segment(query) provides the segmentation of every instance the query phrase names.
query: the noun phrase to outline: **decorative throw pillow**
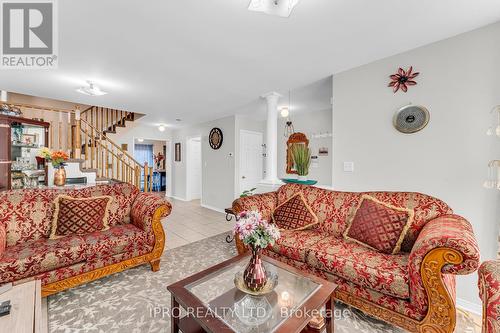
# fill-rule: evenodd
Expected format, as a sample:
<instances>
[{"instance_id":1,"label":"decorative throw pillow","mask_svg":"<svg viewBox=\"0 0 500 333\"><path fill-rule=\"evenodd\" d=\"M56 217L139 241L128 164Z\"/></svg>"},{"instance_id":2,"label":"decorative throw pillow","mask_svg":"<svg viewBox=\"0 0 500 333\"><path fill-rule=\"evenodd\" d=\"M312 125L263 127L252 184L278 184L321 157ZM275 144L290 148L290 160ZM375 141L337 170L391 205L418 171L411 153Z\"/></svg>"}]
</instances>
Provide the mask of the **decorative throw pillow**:
<instances>
[{"instance_id":1,"label":"decorative throw pillow","mask_svg":"<svg viewBox=\"0 0 500 333\"><path fill-rule=\"evenodd\" d=\"M109 206L114 198L107 196L103 196L80 198L74 198L69 196L61 195L54 200L55 208L52 224L50 239L55 239L64 236L75 234L81 235L97 231L107 230L109 228L108 224Z\"/></svg>"},{"instance_id":2,"label":"decorative throw pillow","mask_svg":"<svg viewBox=\"0 0 500 333\"><path fill-rule=\"evenodd\" d=\"M390 254L395 254L399 253L402 243L412 223L414 216L413 210L394 206L380 201L368 195L363 195L360 202L350 223L344 234L345 238L356 242L383 253Z\"/></svg>"},{"instance_id":3,"label":"decorative throw pillow","mask_svg":"<svg viewBox=\"0 0 500 333\"><path fill-rule=\"evenodd\" d=\"M318 219L316 215L307 204L305 199L300 192L291 197L276 208L273 213L272 217L274 222L278 227L279 229L292 230L304 230L318 223Z\"/></svg>"},{"instance_id":4,"label":"decorative throw pillow","mask_svg":"<svg viewBox=\"0 0 500 333\"><path fill-rule=\"evenodd\" d=\"M6 229L4 225L2 224L0 224L0 256L1 258L6 248Z\"/></svg>"}]
</instances>

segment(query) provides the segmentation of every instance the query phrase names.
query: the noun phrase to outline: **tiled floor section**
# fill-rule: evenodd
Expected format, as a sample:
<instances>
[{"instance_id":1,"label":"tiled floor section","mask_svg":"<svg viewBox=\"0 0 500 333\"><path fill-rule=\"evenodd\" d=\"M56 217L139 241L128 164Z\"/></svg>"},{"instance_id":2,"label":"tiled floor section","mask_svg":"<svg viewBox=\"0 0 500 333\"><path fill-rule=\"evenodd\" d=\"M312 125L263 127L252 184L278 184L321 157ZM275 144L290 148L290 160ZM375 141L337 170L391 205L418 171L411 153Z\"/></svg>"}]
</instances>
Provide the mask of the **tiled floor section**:
<instances>
[{"instance_id":1,"label":"tiled floor section","mask_svg":"<svg viewBox=\"0 0 500 333\"><path fill-rule=\"evenodd\" d=\"M171 215L162 221L166 235L166 249L170 249L184 245L231 230L234 224L234 217L231 222L227 222L225 218L225 214L201 207L199 199L188 202L167 198L168 201L172 203L173 207Z\"/></svg>"}]
</instances>

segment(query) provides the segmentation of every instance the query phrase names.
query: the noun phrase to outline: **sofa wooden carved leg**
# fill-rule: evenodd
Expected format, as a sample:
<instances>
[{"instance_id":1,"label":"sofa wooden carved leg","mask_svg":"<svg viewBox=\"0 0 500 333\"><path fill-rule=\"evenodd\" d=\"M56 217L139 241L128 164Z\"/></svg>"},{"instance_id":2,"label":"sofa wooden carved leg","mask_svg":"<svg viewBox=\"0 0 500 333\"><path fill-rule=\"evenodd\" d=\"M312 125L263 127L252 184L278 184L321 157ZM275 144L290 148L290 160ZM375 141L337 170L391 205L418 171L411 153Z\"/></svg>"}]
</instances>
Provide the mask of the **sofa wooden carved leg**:
<instances>
[{"instance_id":1,"label":"sofa wooden carved leg","mask_svg":"<svg viewBox=\"0 0 500 333\"><path fill-rule=\"evenodd\" d=\"M429 309L427 315L419 324L419 333L453 333L456 323L456 313L455 300L450 294L443 281L442 267L449 264L456 265L462 263L463 259L462 255L456 250L448 248L436 248L428 253L424 259L420 270L426 292L428 296Z\"/></svg>"},{"instance_id":2,"label":"sofa wooden carved leg","mask_svg":"<svg viewBox=\"0 0 500 333\"><path fill-rule=\"evenodd\" d=\"M153 260L149 262L150 266L151 266L151 270L154 272L156 272L160 270L160 259L155 259L157 260Z\"/></svg>"}]
</instances>

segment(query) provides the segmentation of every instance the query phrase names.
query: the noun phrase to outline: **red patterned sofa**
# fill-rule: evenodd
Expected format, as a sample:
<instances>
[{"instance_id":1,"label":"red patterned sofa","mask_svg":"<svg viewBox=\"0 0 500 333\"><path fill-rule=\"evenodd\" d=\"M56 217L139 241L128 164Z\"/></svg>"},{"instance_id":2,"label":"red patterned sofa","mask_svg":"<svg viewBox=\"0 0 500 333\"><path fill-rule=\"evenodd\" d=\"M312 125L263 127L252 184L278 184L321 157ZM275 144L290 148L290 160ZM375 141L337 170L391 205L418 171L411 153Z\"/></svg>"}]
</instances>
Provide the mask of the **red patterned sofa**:
<instances>
[{"instance_id":1,"label":"red patterned sofa","mask_svg":"<svg viewBox=\"0 0 500 333\"><path fill-rule=\"evenodd\" d=\"M362 193L331 191L313 187L287 183L277 191L238 199L233 202L233 210L237 213L246 210L259 210L268 221L275 208L300 191L319 220L319 225L311 229L300 231L283 230L281 239L263 252L267 255L335 282L339 285L335 294L336 299L355 307L369 314L413 332L453 332L456 322L455 295L455 275L473 273L479 267L479 251L471 225L463 218L453 214L452 210L442 201L423 194L407 192L372 192ZM383 254L342 238L348 222L352 217L363 193L368 194L391 205L413 209L415 215L414 221L403 242L401 253L394 255ZM239 254L247 250L238 238L236 242Z\"/></svg>"},{"instance_id":2,"label":"red patterned sofa","mask_svg":"<svg viewBox=\"0 0 500 333\"><path fill-rule=\"evenodd\" d=\"M37 189L15 190L0 192L0 228L6 236L6 247L0 258L0 283L13 282L17 283L26 279L41 279L43 297L68 288L88 282L119 271L145 263L150 263L152 270L157 272L164 246L165 238L160 219L170 214L171 206L167 201L153 194L142 193L134 186L124 183L118 183L75 189ZM54 207L53 200L60 194L78 198L105 195L113 197L108 213L109 229L81 235L72 235L57 239L49 239Z\"/></svg>"},{"instance_id":3,"label":"red patterned sofa","mask_svg":"<svg viewBox=\"0 0 500 333\"><path fill-rule=\"evenodd\" d=\"M490 260L492 261L487 261L482 264L479 269L479 286L480 294L483 304L483 326L482 333L500 333L500 260Z\"/></svg>"}]
</instances>

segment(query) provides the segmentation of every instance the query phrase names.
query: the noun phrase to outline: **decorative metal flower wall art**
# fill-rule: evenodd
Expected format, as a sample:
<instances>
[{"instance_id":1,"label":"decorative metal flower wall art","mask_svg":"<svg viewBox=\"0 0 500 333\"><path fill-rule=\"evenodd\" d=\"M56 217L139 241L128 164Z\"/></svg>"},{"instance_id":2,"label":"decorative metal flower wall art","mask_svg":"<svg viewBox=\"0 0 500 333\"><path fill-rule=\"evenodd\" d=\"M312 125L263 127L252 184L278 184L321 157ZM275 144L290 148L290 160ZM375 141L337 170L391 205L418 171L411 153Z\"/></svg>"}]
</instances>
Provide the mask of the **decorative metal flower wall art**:
<instances>
[{"instance_id":1,"label":"decorative metal flower wall art","mask_svg":"<svg viewBox=\"0 0 500 333\"><path fill-rule=\"evenodd\" d=\"M413 86L418 83L413 79L421 73L417 72L413 72L413 68L411 65L410 68L406 71L401 68L399 68L397 73L390 76L391 82L387 86L393 88L393 92L396 93L400 88L403 92L407 92L409 86Z\"/></svg>"}]
</instances>

